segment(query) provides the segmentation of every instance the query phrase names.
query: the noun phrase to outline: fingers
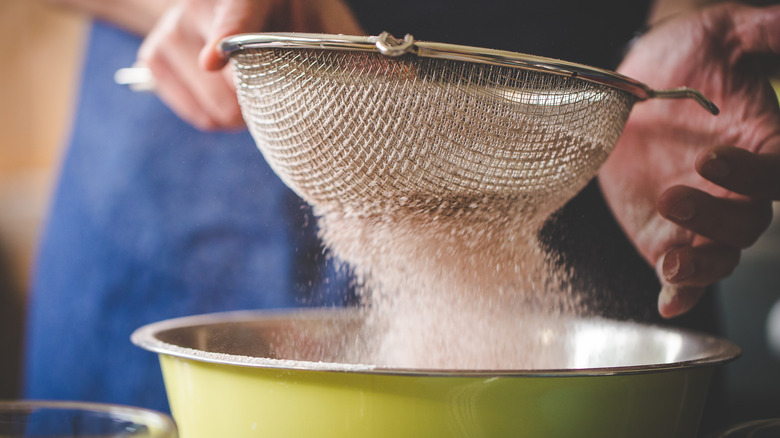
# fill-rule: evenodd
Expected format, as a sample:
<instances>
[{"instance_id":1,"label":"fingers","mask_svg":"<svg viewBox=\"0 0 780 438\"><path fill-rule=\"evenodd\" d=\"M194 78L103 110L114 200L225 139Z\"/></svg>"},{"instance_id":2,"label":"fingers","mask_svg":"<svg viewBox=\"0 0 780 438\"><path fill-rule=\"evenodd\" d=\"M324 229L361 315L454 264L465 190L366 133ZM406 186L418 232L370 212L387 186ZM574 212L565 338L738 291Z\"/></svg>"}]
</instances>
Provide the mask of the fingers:
<instances>
[{"instance_id":1,"label":"fingers","mask_svg":"<svg viewBox=\"0 0 780 438\"><path fill-rule=\"evenodd\" d=\"M749 8L741 7L732 12L735 27L734 30L735 36L739 41L742 51L748 53L769 53L780 54L780 6L776 5L775 6L763 8Z\"/></svg>"},{"instance_id":2,"label":"fingers","mask_svg":"<svg viewBox=\"0 0 780 438\"><path fill-rule=\"evenodd\" d=\"M738 249L715 244L709 244L696 247L681 247L671 249L660 258L656 269L663 286L658 299L658 312L665 318L671 318L684 314L694 307L705 292L707 286L715 283L730 275L739 263L740 253Z\"/></svg>"},{"instance_id":3,"label":"fingers","mask_svg":"<svg viewBox=\"0 0 780 438\"><path fill-rule=\"evenodd\" d=\"M175 7L168 11L142 45L138 55L140 61L149 67L155 78L157 95L180 117L197 128L204 130L223 128L231 129L243 126L243 122L235 94L229 81L222 74L203 71L197 64L197 54L204 41L199 36L198 31L186 26L194 22L181 15L185 13L183 9Z\"/></svg>"},{"instance_id":4,"label":"fingers","mask_svg":"<svg viewBox=\"0 0 780 438\"><path fill-rule=\"evenodd\" d=\"M188 88L183 86L183 82L179 79L175 69L163 58L148 59L142 62L152 70L155 80L155 93L181 118L199 129L206 130L212 125L210 118L201 111L197 110L199 106L198 101Z\"/></svg>"},{"instance_id":5,"label":"fingers","mask_svg":"<svg viewBox=\"0 0 780 438\"><path fill-rule=\"evenodd\" d=\"M770 201L717 198L702 191L684 186L674 186L663 193L658 200L657 208L659 213L665 218L697 234L708 238L721 245L736 248L745 248L752 245L768 227L772 218L772 210Z\"/></svg>"},{"instance_id":6,"label":"fingers","mask_svg":"<svg viewBox=\"0 0 780 438\"><path fill-rule=\"evenodd\" d=\"M734 199L718 198L699 190L684 186L674 186L664 192L658 200L657 210L663 217L684 228L708 239L709 243L673 248L667 251L658 261L656 270L663 286L658 303L659 313L667 319L688 312L700 299L706 287L729 276L739 263L740 249L752 245L769 225L772 217L771 201L764 196L763 199ZM764 194L767 190L765 177L755 177L757 182L744 183L739 181L743 169L755 168L756 154L733 148L716 148L711 157L702 160L697 166L701 174L729 189L748 195Z\"/></svg>"},{"instance_id":7,"label":"fingers","mask_svg":"<svg viewBox=\"0 0 780 438\"><path fill-rule=\"evenodd\" d=\"M349 7L341 0L293 1L279 2L275 1L228 0L221 0L214 11L213 24L208 34L207 42L199 56L199 63L205 70L218 70L226 66L227 60L218 49L218 45L221 40L232 35L267 30L271 26L287 31L358 35L364 34L361 28Z\"/></svg>"},{"instance_id":8,"label":"fingers","mask_svg":"<svg viewBox=\"0 0 780 438\"><path fill-rule=\"evenodd\" d=\"M692 309L701 298L705 292L705 288L691 287L681 287L666 285L662 289L659 295L658 306L658 310L661 316L665 318L672 318L683 314Z\"/></svg>"},{"instance_id":9,"label":"fingers","mask_svg":"<svg viewBox=\"0 0 780 438\"><path fill-rule=\"evenodd\" d=\"M206 37L206 42L199 54L198 61L202 68L209 71L221 70L227 63L228 59L219 51L218 45L223 38L238 34L265 30L273 13L275 1L220 0L213 11L214 15Z\"/></svg>"},{"instance_id":10,"label":"fingers","mask_svg":"<svg viewBox=\"0 0 780 438\"><path fill-rule=\"evenodd\" d=\"M776 153L756 154L741 148L722 146L703 152L698 158L695 166L700 175L718 185L736 193L759 199L780 200L780 150Z\"/></svg>"},{"instance_id":11,"label":"fingers","mask_svg":"<svg viewBox=\"0 0 780 438\"><path fill-rule=\"evenodd\" d=\"M740 262L740 249L714 244L709 244L696 247L684 247L672 249L662 256L659 265L659 276L665 284L681 287L705 287L729 276Z\"/></svg>"},{"instance_id":12,"label":"fingers","mask_svg":"<svg viewBox=\"0 0 780 438\"><path fill-rule=\"evenodd\" d=\"M671 318L684 314L694 307L704 293L708 285L713 284L731 274L739 262L740 254L739 249L711 244L697 247L688 247L674 248L662 256L658 263L657 270L663 286L658 299L658 312L665 318Z\"/></svg>"},{"instance_id":13,"label":"fingers","mask_svg":"<svg viewBox=\"0 0 780 438\"><path fill-rule=\"evenodd\" d=\"M184 120L203 130L243 127L243 122L230 75L222 70L228 61L218 50L217 46L223 38L236 34L266 30L272 25L285 30L338 33L357 33L359 27L351 12L341 0L262 0L218 0L214 3L200 0L189 0L174 5L162 18L145 40L139 52L139 60L150 68L156 80L158 95ZM295 23L308 28L290 29Z\"/></svg>"}]
</instances>

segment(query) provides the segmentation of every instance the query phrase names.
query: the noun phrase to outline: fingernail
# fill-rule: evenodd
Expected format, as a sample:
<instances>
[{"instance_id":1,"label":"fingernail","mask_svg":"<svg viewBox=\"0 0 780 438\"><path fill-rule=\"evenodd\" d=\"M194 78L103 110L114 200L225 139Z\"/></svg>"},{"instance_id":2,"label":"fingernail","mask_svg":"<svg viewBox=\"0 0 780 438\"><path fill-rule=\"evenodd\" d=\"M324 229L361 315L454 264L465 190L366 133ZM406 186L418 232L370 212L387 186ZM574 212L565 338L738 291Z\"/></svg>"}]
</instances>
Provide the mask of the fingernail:
<instances>
[{"instance_id":1,"label":"fingernail","mask_svg":"<svg viewBox=\"0 0 780 438\"><path fill-rule=\"evenodd\" d=\"M695 213L695 210L692 201L689 199L683 199L676 203L671 206L668 212L668 216L673 219L679 221L686 221L692 219Z\"/></svg>"},{"instance_id":2,"label":"fingernail","mask_svg":"<svg viewBox=\"0 0 780 438\"><path fill-rule=\"evenodd\" d=\"M702 174L709 177L720 178L726 177L730 173L731 169L728 163L713 152L707 156L706 161L702 165Z\"/></svg>"},{"instance_id":3,"label":"fingernail","mask_svg":"<svg viewBox=\"0 0 780 438\"><path fill-rule=\"evenodd\" d=\"M665 279L671 282L678 282L687 278L693 275L695 268L693 263L682 263L681 257L679 252L669 252L664 256L662 264L662 272Z\"/></svg>"},{"instance_id":4,"label":"fingernail","mask_svg":"<svg viewBox=\"0 0 780 438\"><path fill-rule=\"evenodd\" d=\"M674 286L664 285L659 293L658 302L658 310L661 315L666 318L676 316L670 312L671 305L675 299L677 294L677 290Z\"/></svg>"}]
</instances>

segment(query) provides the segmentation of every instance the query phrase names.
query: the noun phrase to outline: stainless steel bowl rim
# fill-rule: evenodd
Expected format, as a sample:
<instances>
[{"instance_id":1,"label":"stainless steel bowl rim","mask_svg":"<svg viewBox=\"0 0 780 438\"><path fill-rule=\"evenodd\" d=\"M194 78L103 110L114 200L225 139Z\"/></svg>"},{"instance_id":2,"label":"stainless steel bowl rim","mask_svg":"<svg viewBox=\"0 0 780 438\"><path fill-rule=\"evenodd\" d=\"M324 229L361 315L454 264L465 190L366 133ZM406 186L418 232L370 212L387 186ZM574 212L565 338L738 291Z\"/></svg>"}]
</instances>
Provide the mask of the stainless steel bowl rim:
<instances>
[{"instance_id":1,"label":"stainless steel bowl rim","mask_svg":"<svg viewBox=\"0 0 780 438\"><path fill-rule=\"evenodd\" d=\"M323 314L332 315L337 313L355 311L348 309L308 309L293 309L255 310L223 312L181 317L148 324L134 331L131 336L131 342L137 346L154 353L200 362L243 367L324 372L341 372L388 375L459 377L550 377L605 376L640 374L652 372L664 372L723 364L741 356L741 348L727 340L685 329L648 326L660 330L669 330L690 337L713 341L720 347L717 353L696 359L676 362L643 365L572 369L537 369L527 370L483 369L479 370L457 369L429 369L389 368L363 364L352 364L286 360L264 359L260 363L248 361L248 357L221 353L218 357L204 356L202 351L178 346L159 340L155 334L168 330L179 328L229 322L255 321L259 318L268 319L285 319L293 317Z\"/></svg>"}]
</instances>

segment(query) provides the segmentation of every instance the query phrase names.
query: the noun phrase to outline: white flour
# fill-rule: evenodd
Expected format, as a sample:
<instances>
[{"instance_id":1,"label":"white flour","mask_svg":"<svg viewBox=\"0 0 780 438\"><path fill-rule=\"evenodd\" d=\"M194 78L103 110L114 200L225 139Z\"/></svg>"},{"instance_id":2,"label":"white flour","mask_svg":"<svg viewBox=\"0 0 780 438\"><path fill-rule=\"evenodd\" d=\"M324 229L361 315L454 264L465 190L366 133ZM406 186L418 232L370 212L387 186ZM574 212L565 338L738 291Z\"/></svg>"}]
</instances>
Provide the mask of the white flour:
<instances>
[{"instance_id":1,"label":"white flour","mask_svg":"<svg viewBox=\"0 0 780 438\"><path fill-rule=\"evenodd\" d=\"M355 360L384 367L455 369L528 369L553 367L560 362L560 351L546 353L543 336L525 328L527 319L549 316L553 322L556 315L582 313L582 306L566 285L564 272L559 272L537 240L537 232L549 212L523 212L521 200L486 197L472 202L460 200L432 200L368 206L362 211L333 208L328 211L317 209L323 239L335 256L352 266L361 283L370 333L365 351L357 352Z\"/></svg>"}]
</instances>

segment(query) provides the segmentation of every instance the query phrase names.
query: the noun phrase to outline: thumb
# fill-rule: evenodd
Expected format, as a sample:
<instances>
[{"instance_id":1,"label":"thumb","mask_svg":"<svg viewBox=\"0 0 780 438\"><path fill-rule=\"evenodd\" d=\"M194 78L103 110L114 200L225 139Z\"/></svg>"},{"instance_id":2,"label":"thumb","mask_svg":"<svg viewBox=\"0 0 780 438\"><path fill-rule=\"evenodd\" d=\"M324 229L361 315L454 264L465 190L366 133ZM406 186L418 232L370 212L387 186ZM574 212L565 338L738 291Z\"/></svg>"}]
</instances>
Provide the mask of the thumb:
<instances>
[{"instance_id":1,"label":"thumb","mask_svg":"<svg viewBox=\"0 0 780 438\"><path fill-rule=\"evenodd\" d=\"M698 302L705 293L705 288L695 287L685 287L669 285L664 285L661 290L658 300L658 310L661 316L665 318L671 318L682 315L692 309Z\"/></svg>"},{"instance_id":2,"label":"thumb","mask_svg":"<svg viewBox=\"0 0 780 438\"><path fill-rule=\"evenodd\" d=\"M221 40L226 37L242 33L255 32L262 30L268 23L273 7L272 2L266 1L230 0L220 0L213 11L214 15L210 29L206 39L206 43L199 55L199 63L202 68L209 71L216 71L221 69L227 64L228 60L221 52L218 47Z\"/></svg>"},{"instance_id":3,"label":"thumb","mask_svg":"<svg viewBox=\"0 0 780 438\"><path fill-rule=\"evenodd\" d=\"M666 280L667 275L665 275L664 262L669 254L668 252L660 257L656 265L656 269L658 277L662 284L662 287L658 297L658 301L657 305L659 314L666 319L679 316L686 313L696 305L706 291L706 287L672 284Z\"/></svg>"}]
</instances>

